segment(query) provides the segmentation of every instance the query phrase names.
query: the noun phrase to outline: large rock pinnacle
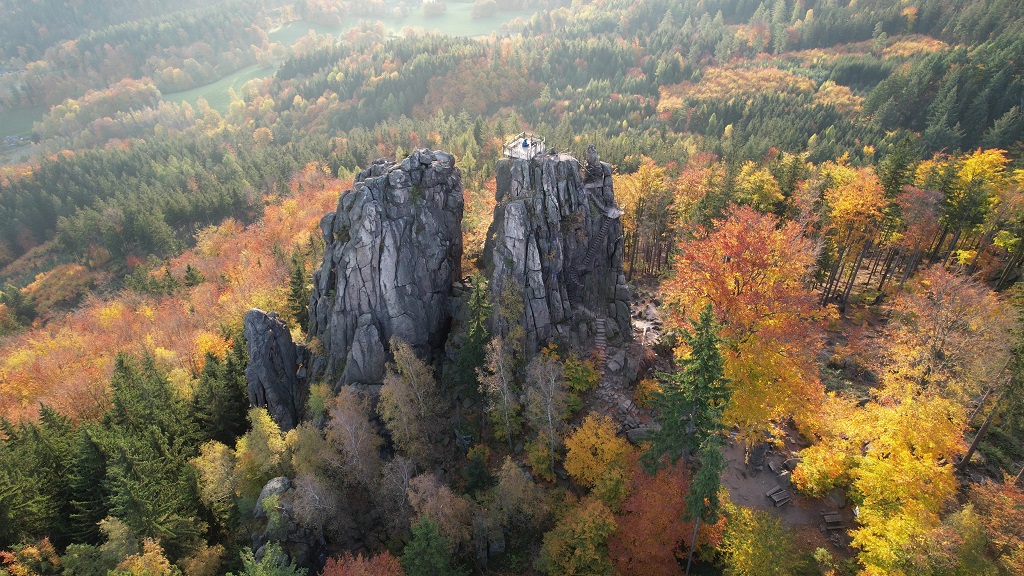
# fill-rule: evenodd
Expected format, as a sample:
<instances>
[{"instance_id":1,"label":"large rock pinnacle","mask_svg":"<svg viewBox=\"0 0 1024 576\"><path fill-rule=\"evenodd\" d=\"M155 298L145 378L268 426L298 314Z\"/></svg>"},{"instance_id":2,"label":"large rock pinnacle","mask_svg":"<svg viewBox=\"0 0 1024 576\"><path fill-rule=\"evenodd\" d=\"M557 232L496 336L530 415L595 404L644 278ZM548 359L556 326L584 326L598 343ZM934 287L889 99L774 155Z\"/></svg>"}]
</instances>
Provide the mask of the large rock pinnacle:
<instances>
[{"instance_id":1,"label":"large rock pinnacle","mask_svg":"<svg viewBox=\"0 0 1024 576\"><path fill-rule=\"evenodd\" d=\"M312 367L312 379L320 379L334 386L355 383L373 384L382 382L390 339L395 336L410 344L422 360L435 361L443 349L451 321L448 296L453 282L461 276L463 193L460 174L450 153L419 150L397 164L381 159L358 175L354 188L341 194L336 211L326 214L320 225L326 246L322 266L314 273L310 307L310 346L317 355Z\"/></svg>"},{"instance_id":2,"label":"large rock pinnacle","mask_svg":"<svg viewBox=\"0 0 1024 576\"><path fill-rule=\"evenodd\" d=\"M497 162L497 203L485 250L490 292L495 305L493 322L497 333L506 335L517 322L505 320L500 312L501 293L508 291L522 298L523 314L519 321L525 330L526 352L531 355L552 338L559 337L580 348L589 345L594 335L604 333L610 341L630 339L629 293L622 270L622 224L612 188L611 167L597 159L596 150L588 150L588 165L584 171L576 159L567 155L542 155L532 159L502 159Z\"/></svg>"},{"instance_id":3,"label":"large rock pinnacle","mask_svg":"<svg viewBox=\"0 0 1024 576\"><path fill-rule=\"evenodd\" d=\"M244 335L248 344L250 359L245 371L248 387L249 404L266 408L277 424L285 431L290 430L297 425L305 392L305 383L300 372L302 352L293 342L288 327L274 311L269 313L253 308L244 315Z\"/></svg>"}]
</instances>

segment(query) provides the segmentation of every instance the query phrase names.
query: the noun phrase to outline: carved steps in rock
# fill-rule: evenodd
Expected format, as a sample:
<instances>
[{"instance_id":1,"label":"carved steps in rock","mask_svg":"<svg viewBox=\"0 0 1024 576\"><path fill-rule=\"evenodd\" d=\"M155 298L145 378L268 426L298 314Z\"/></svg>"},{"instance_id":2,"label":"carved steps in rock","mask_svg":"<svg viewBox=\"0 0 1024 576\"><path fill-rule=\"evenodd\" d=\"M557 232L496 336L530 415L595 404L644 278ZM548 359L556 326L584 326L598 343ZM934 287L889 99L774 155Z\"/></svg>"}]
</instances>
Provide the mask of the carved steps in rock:
<instances>
[{"instance_id":1,"label":"carved steps in rock","mask_svg":"<svg viewBox=\"0 0 1024 576\"><path fill-rule=\"evenodd\" d=\"M598 318L596 321L596 332L594 342L601 374L603 376L606 370L606 356L607 340L605 318Z\"/></svg>"}]
</instances>

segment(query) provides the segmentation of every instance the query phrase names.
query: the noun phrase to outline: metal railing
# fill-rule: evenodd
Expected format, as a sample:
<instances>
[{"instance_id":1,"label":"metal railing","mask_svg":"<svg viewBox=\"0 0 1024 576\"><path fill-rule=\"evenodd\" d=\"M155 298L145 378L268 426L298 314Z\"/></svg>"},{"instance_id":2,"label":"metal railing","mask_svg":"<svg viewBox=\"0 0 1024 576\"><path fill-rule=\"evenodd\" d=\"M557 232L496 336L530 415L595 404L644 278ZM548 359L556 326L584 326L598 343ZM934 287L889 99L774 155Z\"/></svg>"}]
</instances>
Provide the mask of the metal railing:
<instances>
[{"instance_id":1,"label":"metal railing","mask_svg":"<svg viewBox=\"0 0 1024 576\"><path fill-rule=\"evenodd\" d=\"M503 149L504 155L509 158L530 160L547 152L547 146L544 138L528 132L522 132L511 140L505 143Z\"/></svg>"}]
</instances>

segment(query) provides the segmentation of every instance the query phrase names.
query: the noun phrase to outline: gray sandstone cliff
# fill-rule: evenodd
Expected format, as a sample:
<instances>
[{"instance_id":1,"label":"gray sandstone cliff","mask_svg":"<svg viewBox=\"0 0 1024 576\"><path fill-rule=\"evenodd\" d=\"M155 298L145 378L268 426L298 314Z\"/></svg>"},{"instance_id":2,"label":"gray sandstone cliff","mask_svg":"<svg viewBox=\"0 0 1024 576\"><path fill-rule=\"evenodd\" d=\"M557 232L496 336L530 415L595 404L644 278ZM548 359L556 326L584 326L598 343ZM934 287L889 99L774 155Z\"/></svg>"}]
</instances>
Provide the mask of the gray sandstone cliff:
<instances>
[{"instance_id":1,"label":"gray sandstone cliff","mask_svg":"<svg viewBox=\"0 0 1024 576\"><path fill-rule=\"evenodd\" d=\"M542 155L530 160L505 158L497 162L497 202L485 252L491 297L494 302L507 286L522 295L525 311L521 320L526 334L527 354L531 355L541 346L553 338L559 338L577 347L585 348L604 338L612 342L631 339L629 293L622 270L622 233L621 212L615 204L610 165L597 160L596 151L588 150L588 166L582 171L579 161L568 155ZM510 327L500 317L495 306L494 321L497 334L507 334Z\"/></svg>"},{"instance_id":2,"label":"gray sandstone cliff","mask_svg":"<svg viewBox=\"0 0 1024 576\"><path fill-rule=\"evenodd\" d=\"M304 349L294 344L288 327L274 311L269 313L253 308L245 314L243 324L250 357L245 373L248 385L248 397L251 405L265 407L278 425L286 431L295 427L299 420L301 406L304 400L306 383L300 370L303 363Z\"/></svg>"},{"instance_id":3,"label":"gray sandstone cliff","mask_svg":"<svg viewBox=\"0 0 1024 576\"><path fill-rule=\"evenodd\" d=\"M316 354L310 376L336 386L355 383L374 384L382 382L390 339L395 336L410 344L420 358L435 362L443 349L451 321L449 294L453 282L461 275L463 194L460 174L451 155L440 151L418 150L398 164L381 159L357 176L355 187L341 195L336 211L326 214L320 225L326 246L321 267L314 273L310 307L309 337Z\"/></svg>"}]
</instances>

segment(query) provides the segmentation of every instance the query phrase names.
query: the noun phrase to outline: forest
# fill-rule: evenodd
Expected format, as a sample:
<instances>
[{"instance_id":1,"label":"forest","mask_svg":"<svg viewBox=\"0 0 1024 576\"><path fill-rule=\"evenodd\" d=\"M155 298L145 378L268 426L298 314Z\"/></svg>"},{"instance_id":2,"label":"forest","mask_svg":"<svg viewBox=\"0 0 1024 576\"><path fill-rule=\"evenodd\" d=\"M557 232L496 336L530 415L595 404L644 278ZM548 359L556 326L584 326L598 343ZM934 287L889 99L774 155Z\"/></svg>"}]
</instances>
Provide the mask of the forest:
<instances>
[{"instance_id":1,"label":"forest","mask_svg":"<svg viewBox=\"0 0 1024 576\"><path fill-rule=\"evenodd\" d=\"M505 19L491 34L470 37L428 33L431 23L457 17L454 0L419 3L373 0L0 2L0 209L0 576L312 576L485 574L918 575L1024 575L1024 113L1024 4L1018 0L586 0L471 3L470 19ZM265 406L251 405L243 318L252 307L275 312L312 356L324 353L310 329L310 301L325 246L321 219L377 158L401 161L424 147L452 154L463 186L461 270L445 358L431 365L406 343L392 339L380 392L311 381L296 426L282 426ZM609 165L623 232L616 241L631 302L632 342L547 340L532 350L521 331L495 329L522 320L525 302L488 285L489 226L500 209L496 166L506 141L527 130L583 162L591 143ZM212 85L249 69L259 73L214 102L213 93L191 104L175 94ZM5 118L35 114L31 131L8 130Z\"/></svg>"}]
</instances>

